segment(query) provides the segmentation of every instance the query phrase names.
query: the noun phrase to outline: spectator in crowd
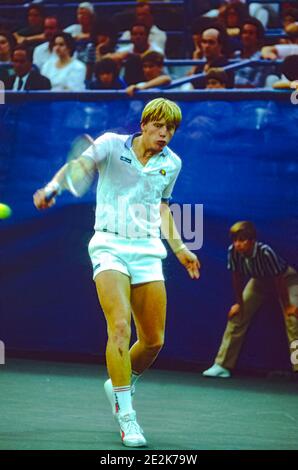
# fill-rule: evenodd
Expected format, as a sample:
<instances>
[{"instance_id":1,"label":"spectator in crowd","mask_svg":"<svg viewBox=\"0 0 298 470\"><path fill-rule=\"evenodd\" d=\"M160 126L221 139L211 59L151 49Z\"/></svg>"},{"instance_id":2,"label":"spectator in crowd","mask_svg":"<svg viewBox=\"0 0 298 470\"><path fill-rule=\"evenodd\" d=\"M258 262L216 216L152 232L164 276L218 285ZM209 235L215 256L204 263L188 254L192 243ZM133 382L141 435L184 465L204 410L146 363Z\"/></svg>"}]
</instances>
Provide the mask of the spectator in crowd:
<instances>
[{"instance_id":1,"label":"spectator in crowd","mask_svg":"<svg viewBox=\"0 0 298 470\"><path fill-rule=\"evenodd\" d=\"M50 80L44 76L40 74L36 69L32 69L32 51L27 47L23 45L20 45L14 48L12 59L15 74L9 78L5 88L17 91L40 90L51 90L51 85Z\"/></svg>"},{"instance_id":2,"label":"spectator in crowd","mask_svg":"<svg viewBox=\"0 0 298 470\"><path fill-rule=\"evenodd\" d=\"M46 17L44 23L44 38L45 42L36 47L33 52L33 63L41 70L46 61L50 59L53 55L53 51L50 48L50 41L59 30L59 26L58 21L56 17Z\"/></svg>"},{"instance_id":3,"label":"spectator in crowd","mask_svg":"<svg viewBox=\"0 0 298 470\"><path fill-rule=\"evenodd\" d=\"M70 34L64 32L62 33L58 33L51 39L50 46L56 56L51 58L42 66L42 72L51 82L53 91L81 91L85 89L86 67L82 62L72 57L75 50L75 42Z\"/></svg>"},{"instance_id":4,"label":"spectator in crowd","mask_svg":"<svg viewBox=\"0 0 298 470\"><path fill-rule=\"evenodd\" d=\"M222 14L225 10L226 6L232 4L246 4L246 0L213 0L209 1L209 6L208 11L204 11L204 16L206 17L215 18ZM200 0L195 1L200 2Z\"/></svg>"},{"instance_id":5,"label":"spectator in crowd","mask_svg":"<svg viewBox=\"0 0 298 470\"><path fill-rule=\"evenodd\" d=\"M228 35L232 37L238 37L240 34L240 30L244 20L248 15L248 10L246 5L241 3L232 3L225 6L221 11L219 15L219 21L225 28Z\"/></svg>"},{"instance_id":6,"label":"spectator in crowd","mask_svg":"<svg viewBox=\"0 0 298 470\"><path fill-rule=\"evenodd\" d=\"M16 31L14 35L19 45L20 44L26 43L26 45L30 44L31 47L35 47L45 40L43 35L44 29L44 20L45 16L44 9L42 5L33 4L28 7L27 16L27 26Z\"/></svg>"},{"instance_id":7,"label":"spectator in crowd","mask_svg":"<svg viewBox=\"0 0 298 470\"><path fill-rule=\"evenodd\" d=\"M278 59L284 59L289 56L298 54L298 24L292 23L286 27L286 32L289 38L290 42L289 44L278 44L270 46L266 46L262 48L262 57L265 59L275 60Z\"/></svg>"},{"instance_id":8,"label":"spectator in crowd","mask_svg":"<svg viewBox=\"0 0 298 470\"><path fill-rule=\"evenodd\" d=\"M119 78L119 70L117 65L112 59L108 58L104 58L97 62L95 66L95 80L91 82L89 88L92 90L105 90L109 89L118 90L125 88L125 84L121 78Z\"/></svg>"},{"instance_id":9,"label":"spectator in crowd","mask_svg":"<svg viewBox=\"0 0 298 470\"><path fill-rule=\"evenodd\" d=\"M203 58L203 53L201 45L202 33L202 32L197 29L192 28L192 38L194 49L192 55L192 59L194 60L198 60Z\"/></svg>"},{"instance_id":10,"label":"spectator in crowd","mask_svg":"<svg viewBox=\"0 0 298 470\"><path fill-rule=\"evenodd\" d=\"M6 31L0 31L0 65L8 63L8 64L11 63L12 56L12 52L14 48L16 45L16 41L13 35L10 33Z\"/></svg>"},{"instance_id":11,"label":"spectator in crowd","mask_svg":"<svg viewBox=\"0 0 298 470\"><path fill-rule=\"evenodd\" d=\"M216 24L213 19L205 17L198 17L192 24L191 29L193 45L194 51L193 49L192 58L194 60L198 60L203 59L202 36L203 32L208 29L212 28ZM195 74L197 70L197 66L192 66L190 70L187 73L187 75L191 75Z\"/></svg>"},{"instance_id":12,"label":"spectator in crowd","mask_svg":"<svg viewBox=\"0 0 298 470\"><path fill-rule=\"evenodd\" d=\"M266 28L269 22L274 23L278 19L279 9L279 3L266 3L264 4L255 2L257 3L249 3L249 15L254 17L262 23L264 28ZM223 0L220 2L214 2L218 5L212 5L213 9L205 13L205 15L214 18L220 15L224 11L226 4L247 4L246 0ZM196 0L199 2L202 0ZM221 3L221 5L217 4Z\"/></svg>"},{"instance_id":13,"label":"spectator in crowd","mask_svg":"<svg viewBox=\"0 0 298 470\"><path fill-rule=\"evenodd\" d=\"M149 36L149 30L144 24L136 23L131 27L131 39L132 43L126 46L124 46L115 53L110 55L112 59L117 61L121 64L125 59L125 82L129 85L145 81L144 78L141 58L148 52L154 50L160 53L162 53L158 46L150 46L148 38Z\"/></svg>"},{"instance_id":14,"label":"spectator in crowd","mask_svg":"<svg viewBox=\"0 0 298 470\"><path fill-rule=\"evenodd\" d=\"M113 53L115 50L117 39L117 31L113 23L107 19L99 21L95 24L91 34L91 40L95 47L95 52L96 62L103 58L106 54Z\"/></svg>"},{"instance_id":15,"label":"spectator in crowd","mask_svg":"<svg viewBox=\"0 0 298 470\"><path fill-rule=\"evenodd\" d=\"M220 14L218 19L219 23L224 27L229 39L229 46L231 51L239 50L240 44L240 34L241 28L244 18L248 16L248 10L245 4L239 3L232 3L225 6L222 10Z\"/></svg>"},{"instance_id":16,"label":"spectator in crowd","mask_svg":"<svg viewBox=\"0 0 298 470\"><path fill-rule=\"evenodd\" d=\"M240 36L241 38L241 50L237 51L234 55L235 58L247 59L252 58L260 58L261 55L260 52L263 43L265 31L261 22L256 19L252 17L247 17L242 24Z\"/></svg>"},{"instance_id":17,"label":"spectator in crowd","mask_svg":"<svg viewBox=\"0 0 298 470\"><path fill-rule=\"evenodd\" d=\"M143 75L142 57L151 51L162 53L158 46L149 44L149 32L148 28L144 25L135 23L131 30L131 36L132 44L130 47L128 46L126 54L125 73L124 77L127 84L129 85L142 82L145 80L144 73ZM128 51L132 51L129 53Z\"/></svg>"},{"instance_id":18,"label":"spectator in crowd","mask_svg":"<svg viewBox=\"0 0 298 470\"><path fill-rule=\"evenodd\" d=\"M223 67L228 65L227 54L228 54L227 45L227 39L225 33L218 27L214 27L208 29L204 31L202 35L202 39L201 43L203 52L203 56L206 60L206 63L196 66L195 73L199 73L202 72L207 73L210 68L214 68ZM203 88L204 80L199 79L192 82L194 88ZM234 84L234 74L231 72L227 72L229 79L228 88L232 88Z\"/></svg>"},{"instance_id":19,"label":"spectator in crowd","mask_svg":"<svg viewBox=\"0 0 298 470\"><path fill-rule=\"evenodd\" d=\"M78 5L77 12L77 23L69 26L64 29L64 32L71 34L73 38L77 41L82 40L86 40L90 39L90 36L96 20L96 17L93 5L89 2L83 2Z\"/></svg>"},{"instance_id":20,"label":"spectator in crowd","mask_svg":"<svg viewBox=\"0 0 298 470\"><path fill-rule=\"evenodd\" d=\"M117 53L122 54L122 58L126 58L130 53L141 55L145 54L147 51L151 51L153 50L163 54L163 52L161 48L155 44L150 44L149 39L149 28L142 23L137 22L132 25L130 32L131 39L131 43L121 46L117 49Z\"/></svg>"},{"instance_id":21,"label":"spectator in crowd","mask_svg":"<svg viewBox=\"0 0 298 470\"><path fill-rule=\"evenodd\" d=\"M196 60L204 58L203 57L203 52L201 43L202 39L202 33L213 26L217 24L212 19L203 17L198 17L193 23L191 27L191 31L194 50L193 49L192 59Z\"/></svg>"},{"instance_id":22,"label":"spectator in crowd","mask_svg":"<svg viewBox=\"0 0 298 470\"><path fill-rule=\"evenodd\" d=\"M92 32L94 28L96 21L96 17L93 5L88 2L83 2L78 5L77 12L77 23L69 26L64 29L64 31L72 35L76 42L76 50L75 55L76 59L80 60L85 63L87 63L86 60L87 56L90 55L89 51Z\"/></svg>"},{"instance_id":23,"label":"spectator in crowd","mask_svg":"<svg viewBox=\"0 0 298 470\"><path fill-rule=\"evenodd\" d=\"M234 53L234 57L240 59L244 60L248 59L257 60L261 59L261 49L264 37L264 29L262 23L255 18L251 17L245 20L241 28L241 50ZM264 87L266 84L266 80L269 75L275 73L275 68L271 67L258 65L259 66L247 66L235 71L235 86L238 88L249 88Z\"/></svg>"},{"instance_id":24,"label":"spectator in crowd","mask_svg":"<svg viewBox=\"0 0 298 470\"><path fill-rule=\"evenodd\" d=\"M205 88L208 89L223 89L227 88L227 86L229 79L227 74L223 69L219 68L212 68L210 69L209 69L206 75L205 82Z\"/></svg>"},{"instance_id":25,"label":"spectator in crowd","mask_svg":"<svg viewBox=\"0 0 298 470\"><path fill-rule=\"evenodd\" d=\"M148 1L138 3L136 7L135 18L135 22L141 24L145 25L149 31L149 35L148 40L150 45L152 49L156 49L156 45L159 48L160 52L165 53L167 37L166 33L157 27L154 23L154 17L152 13L152 8ZM125 31L121 36L120 40L131 41L131 31Z\"/></svg>"},{"instance_id":26,"label":"spectator in crowd","mask_svg":"<svg viewBox=\"0 0 298 470\"><path fill-rule=\"evenodd\" d=\"M227 64L227 54L226 43L227 39L223 31L216 27L210 28L204 31L202 35L202 42L203 58L205 58L207 63L204 67L204 71L216 65L222 66Z\"/></svg>"},{"instance_id":27,"label":"spectator in crowd","mask_svg":"<svg viewBox=\"0 0 298 470\"><path fill-rule=\"evenodd\" d=\"M14 74L14 70L12 62L12 54L13 50L16 45L16 41L13 35L6 31L0 31L0 81L6 82L10 76Z\"/></svg>"},{"instance_id":28,"label":"spectator in crowd","mask_svg":"<svg viewBox=\"0 0 298 470\"><path fill-rule=\"evenodd\" d=\"M298 22L298 9L294 8L289 8L284 11L282 15L282 22L284 30L286 29L286 27L293 23Z\"/></svg>"},{"instance_id":29,"label":"spectator in crowd","mask_svg":"<svg viewBox=\"0 0 298 470\"><path fill-rule=\"evenodd\" d=\"M93 28L90 38L90 42L86 45L84 57L81 53L79 58L86 64L87 68L87 73L86 78L88 82L92 78L94 71L95 63L98 62L107 55L114 52L117 40L117 32L113 23L106 19L105 20L101 19L100 21L97 21Z\"/></svg>"},{"instance_id":30,"label":"spectator in crowd","mask_svg":"<svg viewBox=\"0 0 298 470\"><path fill-rule=\"evenodd\" d=\"M152 51L145 54L142 58L142 64L144 79L144 81L136 84L131 85L125 90L129 96L133 96L136 91L140 90L144 90L157 87L161 87L171 83L171 79L169 75L165 74L163 69L164 61L164 56L157 52Z\"/></svg>"}]
</instances>

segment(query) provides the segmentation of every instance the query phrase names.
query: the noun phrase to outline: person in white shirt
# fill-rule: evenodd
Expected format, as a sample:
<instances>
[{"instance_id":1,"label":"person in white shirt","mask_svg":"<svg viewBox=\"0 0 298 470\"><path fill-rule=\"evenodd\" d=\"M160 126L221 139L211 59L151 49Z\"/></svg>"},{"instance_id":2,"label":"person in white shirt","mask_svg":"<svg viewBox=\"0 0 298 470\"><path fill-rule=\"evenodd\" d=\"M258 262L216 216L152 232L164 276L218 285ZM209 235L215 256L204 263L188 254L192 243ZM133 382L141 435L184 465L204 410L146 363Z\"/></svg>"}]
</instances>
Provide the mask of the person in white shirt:
<instances>
[{"instance_id":1,"label":"person in white shirt","mask_svg":"<svg viewBox=\"0 0 298 470\"><path fill-rule=\"evenodd\" d=\"M157 27L154 23L154 18L152 13L150 4L147 2L143 2L136 5L135 22L143 24L148 28L149 32L149 38L148 38L151 49L156 50L156 45L159 50L157 51L164 54L165 52L167 37L166 33ZM131 41L131 31L126 31L121 35L120 40ZM121 47L118 48L121 50Z\"/></svg>"},{"instance_id":2,"label":"person in white shirt","mask_svg":"<svg viewBox=\"0 0 298 470\"><path fill-rule=\"evenodd\" d=\"M144 55L143 54L149 51L155 51L163 54L162 49L158 45L154 43L150 43L149 37L150 31L148 27L142 23L136 21L132 26L130 30L130 36L131 42L128 44L122 45L117 48L116 54L120 56L122 55L122 58L126 58L127 55L131 53Z\"/></svg>"},{"instance_id":3,"label":"person in white shirt","mask_svg":"<svg viewBox=\"0 0 298 470\"><path fill-rule=\"evenodd\" d=\"M94 8L92 4L88 2L83 2L78 5L77 12L77 19L78 23L69 26L64 29L64 31L70 34L77 40L85 39L89 39L96 19Z\"/></svg>"},{"instance_id":4,"label":"person in white shirt","mask_svg":"<svg viewBox=\"0 0 298 470\"><path fill-rule=\"evenodd\" d=\"M200 264L197 256L186 248L181 239L174 222L168 203L181 167L181 159L167 146L182 120L181 109L173 102L160 97L146 104L141 117L141 132L132 136L107 133L95 140L95 148L90 148L79 158L88 172L100 172L97 194L95 233L89 244L89 252L93 266L95 282L101 306L107 322L108 338L106 353L107 366L110 377L104 387L115 417L119 423L122 442L125 446L134 447L146 446L146 439L136 420L136 414L132 406L132 393L137 379L154 361L163 346L166 315L166 295L161 260L166 257L166 250L160 238L160 229L178 260L186 269L191 279L198 279ZM63 184L65 168L64 166L46 187L36 192L34 196L35 206L39 209L50 207L55 201L47 201L46 195L56 186L57 192ZM131 321L132 311L138 338L135 344L129 349L131 334Z\"/></svg>"},{"instance_id":5,"label":"person in white shirt","mask_svg":"<svg viewBox=\"0 0 298 470\"><path fill-rule=\"evenodd\" d=\"M50 48L50 41L59 30L59 26L58 21L56 17L46 17L44 23L44 34L45 42L34 48L33 55L33 63L41 70L46 61L53 57L54 53Z\"/></svg>"},{"instance_id":6,"label":"person in white shirt","mask_svg":"<svg viewBox=\"0 0 298 470\"><path fill-rule=\"evenodd\" d=\"M62 33L57 33L53 38L51 42L51 48L57 57L50 58L42 67L42 74L48 78L51 82L53 91L81 91L85 90L86 66L80 61L72 57L75 49L75 44L74 40L70 34L64 32Z\"/></svg>"}]
</instances>

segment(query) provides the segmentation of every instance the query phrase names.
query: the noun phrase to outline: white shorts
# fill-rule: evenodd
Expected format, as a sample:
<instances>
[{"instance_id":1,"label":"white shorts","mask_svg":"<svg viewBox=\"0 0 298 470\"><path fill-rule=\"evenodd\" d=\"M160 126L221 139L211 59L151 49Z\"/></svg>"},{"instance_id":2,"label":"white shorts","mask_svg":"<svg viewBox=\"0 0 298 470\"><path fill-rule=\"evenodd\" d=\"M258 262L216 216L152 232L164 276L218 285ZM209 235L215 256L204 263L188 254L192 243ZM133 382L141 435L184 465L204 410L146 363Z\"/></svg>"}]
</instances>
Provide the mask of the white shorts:
<instances>
[{"instance_id":1,"label":"white shorts","mask_svg":"<svg viewBox=\"0 0 298 470\"><path fill-rule=\"evenodd\" d=\"M136 284L164 280L161 260L167 257L167 252L162 242L159 238L131 239L122 237L112 233L96 231L89 243L88 249L93 267L93 280L101 272L108 270L116 270L130 277L131 279L131 284Z\"/></svg>"}]
</instances>

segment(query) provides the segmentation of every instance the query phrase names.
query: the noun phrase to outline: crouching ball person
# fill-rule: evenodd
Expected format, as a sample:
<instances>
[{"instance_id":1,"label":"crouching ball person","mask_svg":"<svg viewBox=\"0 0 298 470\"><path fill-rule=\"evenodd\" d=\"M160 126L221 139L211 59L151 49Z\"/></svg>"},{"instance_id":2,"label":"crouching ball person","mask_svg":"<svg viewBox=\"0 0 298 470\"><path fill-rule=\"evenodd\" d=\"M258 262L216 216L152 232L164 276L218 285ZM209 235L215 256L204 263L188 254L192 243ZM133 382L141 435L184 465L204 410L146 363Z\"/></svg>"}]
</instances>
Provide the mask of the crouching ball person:
<instances>
[{"instance_id":1,"label":"crouching ball person","mask_svg":"<svg viewBox=\"0 0 298 470\"><path fill-rule=\"evenodd\" d=\"M228 321L219 350L215 359L214 365L202 373L206 377L216 377L227 378L231 375L230 371L235 367L245 335L253 316L266 299L274 297L280 304L283 313L291 355L295 351L294 347L298 339L298 273L290 266L267 245L256 240L256 229L252 222L244 221L235 223L230 230L232 243L228 251L228 269L231 270L236 303L231 308L228 314ZM298 373L298 364L293 364L293 371ZM247 276L251 278L244 288L244 281Z\"/></svg>"},{"instance_id":2,"label":"crouching ball person","mask_svg":"<svg viewBox=\"0 0 298 470\"><path fill-rule=\"evenodd\" d=\"M120 427L121 438L124 445L132 447L146 446L144 434L136 419L136 413L133 408L132 397L137 379L155 360L163 345L166 316L166 293L162 268L162 259L166 257L166 250L160 238L160 229L179 261L186 269L193 280L199 278L200 265L196 255L189 251L182 242L174 222L168 205L175 182L181 168L181 160L168 146L181 121L181 109L173 102L162 98L158 98L148 103L143 111L141 121L141 132L132 136L107 133L96 139L96 157L93 164L100 174L97 192L97 199L95 233L89 244L89 252L93 266L94 278L100 303L106 319L108 336L106 359L109 377L104 386L106 394L112 407L112 411ZM45 201L45 188L34 194L34 201L37 208L45 208L51 205ZM136 326L137 340L130 349L131 327L131 315ZM88 149L83 155L94 159L94 150ZM49 185L60 184L58 172Z\"/></svg>"}]
</instances>

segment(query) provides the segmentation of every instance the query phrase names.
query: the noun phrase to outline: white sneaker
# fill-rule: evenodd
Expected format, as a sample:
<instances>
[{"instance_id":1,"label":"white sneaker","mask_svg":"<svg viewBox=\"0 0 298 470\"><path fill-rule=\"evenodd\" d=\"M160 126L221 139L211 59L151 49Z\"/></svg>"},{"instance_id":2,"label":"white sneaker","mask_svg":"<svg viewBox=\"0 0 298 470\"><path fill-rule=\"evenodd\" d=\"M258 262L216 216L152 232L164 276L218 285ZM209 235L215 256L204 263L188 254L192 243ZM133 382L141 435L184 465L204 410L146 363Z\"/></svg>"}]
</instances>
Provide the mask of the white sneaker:
<instances>
[{"instance_id":1,"label":"white sneaker","mask_svg":"<svg viewBox=\"0 0 298 470\"><path fill-rule=\"evenodd\" d=\"M115 416L118 411L117 405L116 403L115 396L111 379L108 379L104 384L104 389L109 402L112 408L112 412L114 416ZM135 386L132 386L131 389L131 397L132 395L132 398L135 393Z\"/></svg>"},{"instance_id":2,"label":"white sneaker","mask_svg":"<svg viewBox=\"0 0 298 470\"><path fill-rule=\"evenodd\" d=\"M147 446L147 442L144 436L143 431L136 421L136 411L131 411L133 412L123 415L122 416L119 412L116 416L120 427L120 434L123 444L128 447L140 447Z\"/></svg>"},{"instance_id":3,"label":"white sneaker","mask_svg":"<svg viewBox=\"0 0 298 470\"><path fill-rule=\"evenodd\" d=\"M211 377L230 378L231 376L231 374L229 370L215 363L212 367L204 371L202 374L205 377Z\"/></svg>"}]
</instances>

